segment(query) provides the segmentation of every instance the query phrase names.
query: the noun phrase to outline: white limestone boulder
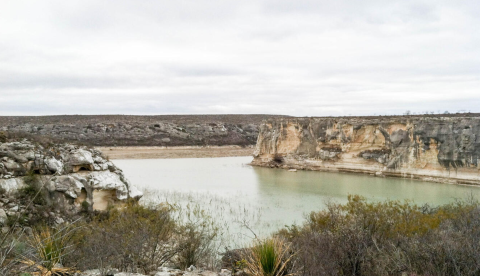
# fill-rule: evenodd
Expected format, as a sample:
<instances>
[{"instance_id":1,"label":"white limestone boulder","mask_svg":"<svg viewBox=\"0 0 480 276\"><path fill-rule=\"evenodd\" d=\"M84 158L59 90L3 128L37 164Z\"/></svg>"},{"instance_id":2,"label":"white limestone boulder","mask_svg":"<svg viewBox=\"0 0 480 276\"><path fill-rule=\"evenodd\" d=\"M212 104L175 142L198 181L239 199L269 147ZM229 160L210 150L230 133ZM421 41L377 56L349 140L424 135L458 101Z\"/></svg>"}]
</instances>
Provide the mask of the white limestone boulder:
<instances>
[{"instance_id":1,"label":"white limestone boulder","mask_svg":"<svg viewBox=\"0 0 480 276\"><path fill-rule=\"evenodd\" d=\"M63 162L53 157L49 157L45 158L44 162L49 171L59 174L62 174L63 172Z\"/></svg>"}]
</instances>

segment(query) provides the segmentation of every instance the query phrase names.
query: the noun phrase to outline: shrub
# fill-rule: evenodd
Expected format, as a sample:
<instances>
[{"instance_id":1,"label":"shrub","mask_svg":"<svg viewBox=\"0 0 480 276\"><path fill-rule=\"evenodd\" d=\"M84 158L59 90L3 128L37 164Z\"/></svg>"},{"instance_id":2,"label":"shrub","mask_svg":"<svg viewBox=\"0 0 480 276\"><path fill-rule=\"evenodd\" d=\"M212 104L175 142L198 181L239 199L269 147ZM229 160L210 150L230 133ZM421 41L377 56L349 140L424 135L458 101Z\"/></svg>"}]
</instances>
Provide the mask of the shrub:
<instances>
[{"instance_id":1,"label":"shrub","mask_svg":"<svg viewBox=\"0 0 480 276\"><path fill-rule=\"evenodd\" d=\"M43 226L34 231L32 236L28 238L28 242L35 252L28 257L25 257L24 263L40 271L40 275L67 275L76 271L71 268L61 266L65 257L71 249L71 241L72 233L68 227L55 229L47 226Z\"/></svg>"},{"instance_id":2,"label":"shrub","mask_svg":"<svg viewBox=\"0 0 480 276\"><path fill-rule=\"evenodd\" d=\"M3 132L4 134L4 138L3 142L7 142L9 140L17 140L26 139L32 142L45 148L47 148L52 147L55 143L59 143L61 141L58 139L54 138L51 136L34 134L22 131L10 131L8 132ZM2 139L0 134L0 140Z\"/></svg>"},{"instance_id":3,"label":"shrub","mask_svg":"<svg viewBox=\"0 0 480 276\"><path fill-rule=\"evenodd\" d=\"M0 143L4 143L7 142L7 137L6 133L2 131L1 133L0 131Z\"/></svg>"},{"instance_id":4,"label":"shrub","mask_svg":"<svg viewBox=\"0 0 480 276\"><path fill-rule=\"evenodd\" d=\"M39 176L32 171L29 171L24 177L23 179L26 185L18 191L18 198L25 202L31 202L38 205L45 205L47 204L44 197L42 193L43 185L40 184Z\"/></svg>"},{"instance_id":5,"label":"shrub","mask_svg":"<svg viewBox=\"0 0 480 276\"><path fill-rule=\"evenodd\" d=\"M14 250L15 252L16 241L12 236L7 233L5 234L0 234L0 275L11 275L13 272L15 265L17 265L18 260L12 257Z\"/></svg>"},{"instance_id":6,"label":"shrub","mask_svg":"<svg viewBox=\"0 0 480 276\"><path fill-rule=\"evenodd\" d=\"M458 202L434 208L427 206L419 206L406 202L389 201L377 203L367 202L364 198L357 196L349 196L347 204L329 204L326 210L318 212L312 212L303 226L282 229L279 234L292 242L294 250L298 251L295 260L298 265L298 272L302 275L397 275L402 273L428 275L477 275L480 270L480 254L478 240L480 236L480 212L477 202Z\"/></svg>"},{"instance_id":7,"label":"shrub","mask_svg":"<svg viewBox=\"0 0 480 276\"><path fill-rule=\"evenodd\" d=\"M249 253L246 257L247 263L246 267L248 272L252 275L259 276L274 276L289 275L289 266L292 256L289 252L289 246L282 239L276 238L271 238L257 243L257 244L252 247Z\"/></svg>"},{"instance_id":8,"label":"shrub","mask_svg":"<svg viewBox=\"0 0 480 276\"><path fill-rule=\"evenodd\" d=\"M192 265L199 265L206 266L213 269L217 265L218 257L218 251L221 244L216 240L221 233L219 228L211 216L202 210L199 205L187 205L186 208L182 209L178 206L176 211L179 215L177 225L177 234L179 251L175 257L174 262L177 266L184 269Z\"/></svg>"},{"instance_id":9,"label":"shrub","mask_svg":"<svg viewBox=\"0 0 480 276\"><path fill-rule=\"evenodd\" d=\"M147 274L171 259L178 251L174 237L174 230L175 224L171 217L169 208L165 207L156 209L144 207L131 202L121 209L113 209L107 214L98 215L92 222L84 225L75 238L79 245L69 259L69 263L76 263L80 269L109 268L117 268L122 271L133 272L140 270Z\"/></svg>"}]
</instances>

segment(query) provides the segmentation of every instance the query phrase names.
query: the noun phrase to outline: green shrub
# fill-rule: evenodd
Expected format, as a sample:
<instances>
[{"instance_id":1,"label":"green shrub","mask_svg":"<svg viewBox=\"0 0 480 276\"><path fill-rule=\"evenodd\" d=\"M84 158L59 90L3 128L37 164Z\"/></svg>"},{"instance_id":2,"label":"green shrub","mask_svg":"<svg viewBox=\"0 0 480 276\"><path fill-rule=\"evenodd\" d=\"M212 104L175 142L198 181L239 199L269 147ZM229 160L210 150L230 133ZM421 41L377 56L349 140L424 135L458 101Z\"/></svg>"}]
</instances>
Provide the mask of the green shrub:
<instances>
[{"instance_id":1,"label":"green shrub","mask_svg":"<svg viewBox=\"0 0 480 276\"><path fill-rule=\"evenodd\" d=\"M31 257L25 256L25 260L23 262L33 268L40 271L40 275L69 275L76 271L72 268L66 267L63 266L63 260L71 248L71 243L72 233L68 227L51 228L47 226L43 226L34 231L32 236L28 238L29 245L33 248L34 252Z\"/></svg>"},{"instance_id":2,"label":"green shrub","mask_svg":"<svg viewBox=\"0 0 480 276\"><path fill-rule=\"evenodd\" d=\"M47 203L42 193L43 186L40 184L39 176L32 171L29 171L23 178L26 185L18 191L18 198L25 202L31 202L38 205L46 205Z\"/></svg>"},{"instance_id":3,"label":"green shrub","mask_svg":"<svg viewBox=\"0 0 480 276\"><path fill-rule=\"evenodd\" d=\"M292 257L289 252L289 246L282 239L276 238L272 238L259 242L251 248L250 253L246 258L247 259L247 263L246 267L248 272L252 275L259 276L274 276L289 275L289 263Z\"/></svg>"},{"instance_id":4,"label":"green shrub","mask_svg":"<svg viewBox=\"0 0 480 276\"><path fill-rule=\"evenodd\" d=\"M410 275L477 275L480 270L478 240L480 236L480 210L477 202L458 202L433 208L428 206L420 206L407 202L401 203L397 201L369 202L358 196L349 196L347 204L329 204L326 210L311 213L303 226L282 229L278 234L292 242L294 250L298 253L295 258L299 274L306 275L397 275L403 273Z\"/></svg>"},{"instance_id":5,"label":"green shrub","mask_svg":"<svg viewBox=\"0 0 480 276\"><path fill-rule=\"evenodd\" d=\"M90 205L85 199L81 204L81 212L85 213L89 213L90 211Z\"/></svg>"}]
</instances>

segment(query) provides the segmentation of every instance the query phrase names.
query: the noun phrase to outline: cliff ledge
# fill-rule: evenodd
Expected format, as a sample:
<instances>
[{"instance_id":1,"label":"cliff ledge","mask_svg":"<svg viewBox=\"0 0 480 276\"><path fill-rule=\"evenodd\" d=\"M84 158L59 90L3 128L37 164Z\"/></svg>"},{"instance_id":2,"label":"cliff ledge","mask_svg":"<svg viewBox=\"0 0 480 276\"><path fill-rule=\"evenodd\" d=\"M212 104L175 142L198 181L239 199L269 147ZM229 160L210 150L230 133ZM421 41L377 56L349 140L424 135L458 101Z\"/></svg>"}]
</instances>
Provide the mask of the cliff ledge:
<instances>
[{"instance_id":1,"label":"cliff ledge","mask_svg":"<svg viewBox=\"0 0 480 276\"><path fill-rule=\"evenodd\" d=\"M272 167L330 171L367 173L382 176L405 177L437 182L480 185L480 117L477 113L451 116L413 116L318 118L292 118L264 121L260 128L252 165Z\"/></svg>"}]
</instances>

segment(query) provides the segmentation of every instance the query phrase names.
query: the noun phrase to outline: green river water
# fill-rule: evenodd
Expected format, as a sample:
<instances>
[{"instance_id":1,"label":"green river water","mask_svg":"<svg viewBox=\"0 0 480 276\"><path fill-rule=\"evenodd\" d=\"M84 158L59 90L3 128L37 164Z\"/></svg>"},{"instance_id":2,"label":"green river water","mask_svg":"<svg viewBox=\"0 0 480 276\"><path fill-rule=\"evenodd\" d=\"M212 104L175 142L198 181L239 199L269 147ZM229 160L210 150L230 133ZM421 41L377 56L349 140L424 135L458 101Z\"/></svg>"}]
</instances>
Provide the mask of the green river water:
<instances>
[{"instance_id":1,"label":"green river water","mask_svg":"<svg viewBox=\"0 0 480 276\"><path fill-rule=\"evenodd\" d=\"M470 197L480 198L480 187L444 184L417 181L408 179L375 177L370 175L307 171L289 172L285 170L255 167L248 165L253 157L228 157L224 158L153 159L143 160L115 160L114 163L120 167L131 182L146 192L143 201L196 202L236 230L240 225L247 225L256 233L267 234L285 225L300 224L309 212L325 208L325 204L330 201L341 203L346 202L348 194L357 194L374 201L391 200L410 200L420 205L426 204L435 205L443 204Z\"/></svg>"}]
</instances>

